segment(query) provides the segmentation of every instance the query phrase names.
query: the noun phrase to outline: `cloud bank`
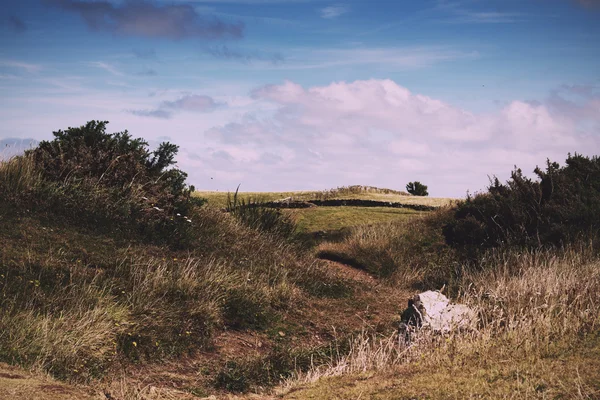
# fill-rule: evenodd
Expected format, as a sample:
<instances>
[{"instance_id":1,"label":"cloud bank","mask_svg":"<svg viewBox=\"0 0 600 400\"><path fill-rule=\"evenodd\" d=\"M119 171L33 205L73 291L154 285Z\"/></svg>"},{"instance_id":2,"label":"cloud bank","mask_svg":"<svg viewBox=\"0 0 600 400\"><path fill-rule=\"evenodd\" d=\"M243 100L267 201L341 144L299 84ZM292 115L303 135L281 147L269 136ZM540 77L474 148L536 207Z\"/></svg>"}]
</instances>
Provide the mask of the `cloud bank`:
<instances>
[{"instance_id":1,"label":"cloud bank","mask_svg":"<svg viewBox=\"0 0 600 400\"><path fill-rule=\"evenodd\" d=\"M303 189L316 189L348 184L367 184L401 189L408 181L419 180L429 185L433 195L464 196L465 192L483 189L488 182L488 174L497 174L505 180L515 164L529 172L548 158L562 163L568 152L590 154L600 150L600 95L592 90L585 96L577 95L583 88L562 88L543 103L514 101L492 114L474 114L431 97L414 93L390 80L368 80L351 82L338 82L327 85L307 88L292 82L261 87L252 93L256 108L236 121L210 129L205 133L206 147L190 153L181 165L200 166L209 174L219 177L222 187L233 188L240 182L246 190Z\"/></svg>"}]
</instances>

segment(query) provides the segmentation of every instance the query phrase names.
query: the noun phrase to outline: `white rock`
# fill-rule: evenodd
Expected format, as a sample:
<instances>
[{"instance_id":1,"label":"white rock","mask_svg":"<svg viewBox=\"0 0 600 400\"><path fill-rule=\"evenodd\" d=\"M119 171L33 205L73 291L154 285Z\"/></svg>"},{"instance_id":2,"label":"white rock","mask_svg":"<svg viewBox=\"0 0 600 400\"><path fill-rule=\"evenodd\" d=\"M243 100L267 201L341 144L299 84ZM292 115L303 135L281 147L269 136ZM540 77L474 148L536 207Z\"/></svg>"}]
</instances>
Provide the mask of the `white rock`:
<instances>
[{"instance_id":1,"label":"white rock","mask_svg":"<svg viewBox=\"0 0 600 400\"><path fill-rule=\"evenodd\" d=\"M469 307L463 304L451 304L446 296L438 292L431 291L427 291L416 295L409 303L409 308L403 315L403 319L405 323L412 324L423 327L428 327L436 332L447 332L459 329L474 329L477 319L477 313Z\"/></svg>"}]
</instances>

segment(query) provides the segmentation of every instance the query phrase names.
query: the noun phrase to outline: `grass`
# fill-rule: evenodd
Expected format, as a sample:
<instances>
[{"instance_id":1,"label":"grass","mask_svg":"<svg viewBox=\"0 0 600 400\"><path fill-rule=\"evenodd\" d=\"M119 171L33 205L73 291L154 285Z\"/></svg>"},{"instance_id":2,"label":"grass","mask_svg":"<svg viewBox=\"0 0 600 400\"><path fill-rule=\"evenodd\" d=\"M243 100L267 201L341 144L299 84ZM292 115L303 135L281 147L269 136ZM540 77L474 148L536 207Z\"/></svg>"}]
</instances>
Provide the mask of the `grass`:
<instances>
[{"instance_id":1,"label":"grass","mask_svg":"<svg viewBox=\"0 0 600 400\"><path fill-rule=\"evenodd\" d=\"M432 398L524 398L528 397L551 398L597 398L600 394L600 318L600 304L597 300L597 293L600 288L600 260L588 248L582 247L559 252L502 252L490 255L478 272L467 272L460 281L463 291L458 300L478 309L481 321L478 330L467 333L454 333L444 336L423 332L409 345L399 343L397 337L377 337L362 335L356 339L349 354L332 360L330 366L317 368L290 381L284 391L288 399L310 399L372 398L387 399L428 397Z\"/></svg>"},{"instance_id":2,"label":"grass","mask_svg":"<svg viewBox=\"0 0 600 400\"><path fill-rule=\"evenodd\" d=\"M35 206L47 200L36 192L40 179L29 170L26 157L0 164L0 184L8 188L0 193L0 360L52 375L69 381L90 382L105 376L118 366L172 359L213 349L215 337L228 330L264 332L282 321L295 305L310 302L323 297L347 297L353 289L351 284L284 240L246 227L229 215L212 208L200 208L189 214L193 222L188 225L196 246L181 250L142 241L134 235L124 235L100 229L51 212L51 208ZM66 182L67 190L80 190Z\"/></svg>"},{"instance_id":3,"label":"grass","mask_svg":"<svg viewBox=\"0 0 600 400\"><path fill-rule=\"evenodd\" d=\"M421 212L408 209L400 209L381 207L364 207L341 206L337 207L316 207L301 209L294 209L286 210L296 221L299 232L313 232L337 230L363 225L367 225L393 221L402 221L410 219L421 214Z\"/></svg>"},{"instance_id":4,"label":"grass","mask_svg":"<svg viewBox=\"0 0 600 400\"><path fill-rule=\"evenodd\" d=\"M408 287L440 287L451 279L450 266L454 260L454 252L446 246L440 228L449 215L447 210L438 210L432 213L410 213L410 217L376 225L360 225L351 229L343 239L337 242L324 242L317 247L316 252L319 257L344 263L364 270L378 277L385 278L386 283Z\"/></svg>"},{"instance_id":5,"label":"grass","mask_svg":"<svg viewBox=\"0 0 600 400\"><path fill-rule=\"evenodd\" d=\"M387 189L372 188L363 190L343 188L338 188L325 191L303 191L281 192L239 192L237 196L246 201L251 201L265 202L278 200L288 198L301 201L337 199L360 199L423 205L439 207L452 204L455 200L450 198L437 198L412 196L402 192L391 191ZM224 208L227 204L227 192L209 191L196 191L193 195L208 199L208 204L215 207Z\"/></svg>"},{"instance_id":6,"label":"grass","mask_svg":"<svg viewBox=\"0 0 600 400\"><path fill-rule=\"evenodd\" d=\"M309 250L267 229L252 229L244 218L218 210L225 193L207 197L214 207L191 208L185 232L193 246L177 248L158 241L145 241L109 221L110 229L101 229L93 218L104 218L114 206L103 193L93 193L94 185L79 186L66 182L50 187L23 157L0 165L0 360L111 393L114 398L181 398L252 391L265 395L284 378L288 381L277 390L284 399L527 397L555 398L559 397L596 398L600 397L600 301L600 260L590 244L556 251L499 251L487 253L477 264L465 264L445 243L440 229L451 215L446 208L427 213L395 208L325 207L282 210L296 221L299 232L345 231L336 242L326 241ZM436 289L445 285L452 297L477 309L481 322L475 331L443 335L420 332L410 344L398 340L394 327L409 295L424 289ZM281 197L391 199L430 201L385 189L350 187L321 192L241 194L241 200L273 200ZM65 214L76 199L98 199L104 201L86 223ZM315 259L315 255L359 267L362 271L337 263ZM0 364L0 396L7 384ZM41 188L57 189L45 198ZM138 205L142 213L152 212L142 203ZM127 203L118 209L127 217Z\"/></svg>"},{"instance_id":7,"label":"grass","mask_svg":"<svg viewBox=\"0 0 600 400\"><path fill-rule=\"evenodd\" d=\"M575 348L569 349L560 355L532 360L506 360L498 365L481 366L477 365L468 365L443 366L436 370L429 365L418 365L414 364L377 372L367 372L324 378L314 385L302 385L282 398L299 400L310 399L357 399L362 398L386 400L413 399L421 398L436 399L487 398L493 399L513 398L557 398L596 399L600 393L599 379L600 361L600 340L596 337L583 341Z\"/></svg>"}]
</instances>

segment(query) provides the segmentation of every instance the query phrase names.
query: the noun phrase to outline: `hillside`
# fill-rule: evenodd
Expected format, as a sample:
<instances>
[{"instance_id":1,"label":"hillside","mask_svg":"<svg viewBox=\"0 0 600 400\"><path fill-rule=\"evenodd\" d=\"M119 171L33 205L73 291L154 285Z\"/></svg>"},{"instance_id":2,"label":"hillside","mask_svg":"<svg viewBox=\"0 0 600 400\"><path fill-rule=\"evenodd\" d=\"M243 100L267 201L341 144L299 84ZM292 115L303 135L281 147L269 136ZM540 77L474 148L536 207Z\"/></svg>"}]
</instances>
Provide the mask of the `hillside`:
<instances>
[{"instance_id":1,"label":"hillside","mask_svg":"<svg viewBox=\"0 0 600 400\"><path fill-rule=\"evenodd\" d=\"M227 204L227 209L205 202L186 185L186 173L171 167L178 148L167 142L150 152L145 142L126 133L107 134L105 123L93 121L84 126L54 133L55 139L0 165L0 363L0 397L35 398L179 399L240 396L254 398L433 398L526 396L596 398L600 393L600 378L597 360L600 273L596 234L600 227L600 159L569 155L565 168L549 163L547 171L538 170L539 180L526 179L516 170L507 184L493 182L488 192L445 207L418 211L408 208L339 206L281 210L245 200ZM397 333L408 298L425 290L442 290L452 301L469 305L478 317L470 330L439 333L413 325L409 341ZM370 201L376 189L354 189L353 197ZM375 193L380 196L405 196L400 193ZM335 189L335 198L346 190Z\"/></svg>"},{"instance_id":2,"label":"hillside","mask_svg":"<svg viewBox=\"0 0 600 400\"><path fill-rule=\"evenodd\" d=\"M221 210L193 201L177 182L183 175L177 171L165 173L170 155L177 147L163 146L164 154L145 152L144 143L122 134L106 134L104 124L91 123L86 126L58 132L54 142L43 142L33 152L0 164L0 290L2 294L0 360L67 382L86 385L88 391L114 393L123 390L123 381L133 388L153 386L160 392L181 395L267 390L284 378L329 356L334 342L341 347L350 336L364 329L365 318L372 322L372 329L391 332L398 311L396 299L407 295L403 288L377 288L369 275L316 259L310 250L274 233L252 229ZM48 155L71 146L78 158L55 158ZM112 159L97 159L90 151L100 151L104 148L113 152ZM122 189L131 172L138 186ZM162 183L151 175L176 179ZM93 150L80 137L95 143ZM62 173L72 168L71 173L67 180ZM148 173L151 185L143 181Z\"/></svg>"}]
</instances>

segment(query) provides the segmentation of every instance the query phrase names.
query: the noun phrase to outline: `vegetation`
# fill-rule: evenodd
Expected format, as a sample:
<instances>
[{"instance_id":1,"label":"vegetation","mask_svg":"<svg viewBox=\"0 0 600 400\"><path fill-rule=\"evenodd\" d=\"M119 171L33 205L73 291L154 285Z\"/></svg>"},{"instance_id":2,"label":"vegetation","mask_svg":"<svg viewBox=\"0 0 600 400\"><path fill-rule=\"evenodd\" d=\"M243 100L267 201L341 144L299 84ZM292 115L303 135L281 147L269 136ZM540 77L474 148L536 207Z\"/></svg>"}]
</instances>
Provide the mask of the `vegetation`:
<instances>
[{"instance_id":1,"label":"vegetation","mask_svg":"<svg viewBox=\"0 0 600 400\"><path fill-rule=\"evenodd\" d=\"M477 307L482 322L476 331L443 335L424 333L409 346L399 344L397 336L358 335L347 355L332 357L328 366L317 367L289 381L283 388L284 398L293 399L323 398L328 399L365 397L386 399L437 398L596 398L600 395L600 340L597 315L600 311L596 296L600 286L600 261L590 247L571 247L562 251L543 251L527 252L507 251L491 253L479 268L464 275L460 281L462 293L457 300Z\"/></svg>"},{"instance_id":2,"label":"vegetation","mask_svg":"<svg viewBox=\"0 0 600 400\"><path fill-rule=\"evenodd\" d=\"M324 243L319 246L317 255L322 258L339 261L367 271L391 284L399 284L407 286L441 287L451 276L451 265L454 260L452 249L445 245L443 236L440 228L450 217L447 210L440 210L426 217L409 218L376 225L367 225L355 227L343 240L337 243Z\"/></svg>"},{"instance_id":3,"label":"vegetation","mask_svg":"<svg viewBox=\"0 0 600 400\"><path fill-rule=\"evenodd\" d=\"M600 395L600 377L597 358L600 351L598 305L594 295L600 288L600 258L597 251L597 216L593 214L600 196L596 175L598 159L575 155L568 158L565 168L548 162L546 170L536 169L537 181L526 179L518 169L505 186L495 179L487 192L468 199L453 210L442 210L416 222L430 229L416 229L413 221L403 230L393 224L366 229L361 227L339 244L321 246L323 252L349 260L394 284L417 282L426 284L428 289L443 282L446 290L458 301L475 307L481 322L476 330L439 335L423 331L409 344L399 343L396 335L358 335L348 354L332 358L328 366L316 367L289 381L283 392L293 389L285 398L304 399L320 393L322 398L375 397L385 399L398 398L398 386L403 388L401 398L430 397L436 398L475 397L560 397L595 398ZM413 238L405 242L398 239L412 234ZM426 252L434 242L437 248L432 252ZM427 262L435 268L422 268Z\"/></svg>"},{"instance_id":4,"label":"vegetation","mask_svg":"<svg viewBox=\"0 0 600 400\"><path fill-rule=\"evenodd\" d=\"M481 249L503 246L518 246L530 248L549 246L561 246L583 239L597 238L600 227L600 159L596 157L590 158L577 155L569 155L564 166L548 161L545 171L537 167L535 173L539 179L533 180L525 177L520 169L513 170L510 180L504 185L496 178L492 181L486 192L469 198L457 207L453 221L443 229L447 242L454 247L462 248L471 253Z\"/></svg>"},{"instance_id":5,"label":"vegetation","mask_svg":"<svg viewBox=\"0 0 600 400\"><path fill-rule=\"evenodd\" d=\"M153 362L214 349L216 336L225 331L250 331L265 332L277 325L286 326L286 317L297 305L323 298L345 298L353 291L351 284L290 244L276 232L263 232L262 227L248 228L230 215L212 208L199 207L182 181L183 173L163 169L172 162L175 147L164 145L152 154L143 152L143 142L122 134L109 135L104 132L104 123L92 122L83 127L55 133L56 141L44 143L29 153L0 164L0 311L0 360L47 372L58 378L79 381L95 381L121 365ZM108 168L95 168L93 158L99 156Z\"/></svg>"},{"instance_id":6,"label":"vegetation","mask_svg":"<svg viewBox=\"0 0 600 400\"><path fill-rule=\"evenodd\" d=\"M415 182L409 182L406 186L407 192L415 196L428 196L427 186L422 184L418 181L413 181Z\"/></svg>"},{"instance_id":7,"label":"vegetation","mask_svg":"<svg viewBox=\"0 0 600 400\"><path fill-rule=\"evenodd\" d=\"M422 214L421 212L415 211L410 209L378 207L371 207L367 208L363 207L341 206L337 207L317 207L301 209L286 210L297 223L300 232L314 233L341 230L347 228L373 224L383 223L391 221L400 221L410 219Z\"/></svg>"},{"instance_id":8,"label":"vegetation","mask_svg":"<svg viewBox=\"0 0 600 400\"><path fill-rule=\"evenodd\" d=\"M90 121L84 126L54 132L55 140L41 142L37 148L27 151L25 156L16 158L2 168L2 186L4 199L12 204L29 208L81 224L123 235L136 235L149 242L161 243L166 241L171 247L182 248L191 245L190 216L193 207L203 203L202 199L191 196L191 191L185 184L186 173L174 168L169 168L173 163L178 147L169 143L163 143L153 152L147 151L147 143L141 139L133 139L126 131L112 134L106 133L106 122Z\"/></svg>"},{"instance_id":9,"label":"vegetation","mask_svg":"<svg viewBox=\"0 0 600 400\"><path fill-rule=\"evenodd\" d=\"M253 200L246 200L238 198L238 189L231 197L228 193L226 210L241 222L251 228L264 232L268 232L286 238L291 238L296 230L295 224L291 218L278 209L263 207L261 202Z\"/></svg>"},{"instance_id":10,"label":"vegetation","mask_svg":"<svg viewBox=\"0 0 600 400\"><path fill-rule=\"evenodd\" d=\"M404 192L393 191L389 189L372 188L359 191L357 186L350 186L357 189L347 190L341 188L322 191L271 192L238 192L238 198L245 201L264 202L274 201L288 198L295 201L325 200L342 199L358 199L405 203L406 204L416 204L439 207L454 203L454 199L448 198L433 198L427 197L411 196ZM210 191L197 191L192 195L207 199L209 205L220 208L225 208L227 205L228 192Z\"/></svg>"},{"instance_id":11,"label":"vegetation","mask_svg":"<svg viewBox=\"0 0 600 400\"><path fill-rule=\"evenodd\" d=\"M426 212L391 208L329 207L283 210L264 207L260 199L239 193L208 198L208 206L185 182L185 173L173 168L177 147L166 142L151 152L144 141L124 133L106 134L106 122L92 121L84 126L54 133L55 139L0 165L0 360L70 382L79 382L109 398L184 398L253 391L263 395L275 388L284 398L375 398L422 397L443 398L519 396L596 398L600 395L599 326L600 259L596 247L600 198L599 159L570 155L564 168L552 162L531 181L517 169L505 185L493 180L488 191L460 202ZM422 332L409 344L398 340L395 325L407 298L416 291L442 288L455 300L475 307L481 320L477 330L440 335ZM434 202L383 189L354 186L317 194L269 194L264 201L283 197L391 199ZM297 241L300 233L340 231L317 242ZM4 379L11 376L0 363L0 396L6 391ZM49 385L36 383L36 391Z\"/></svg>"}]
</instances>

